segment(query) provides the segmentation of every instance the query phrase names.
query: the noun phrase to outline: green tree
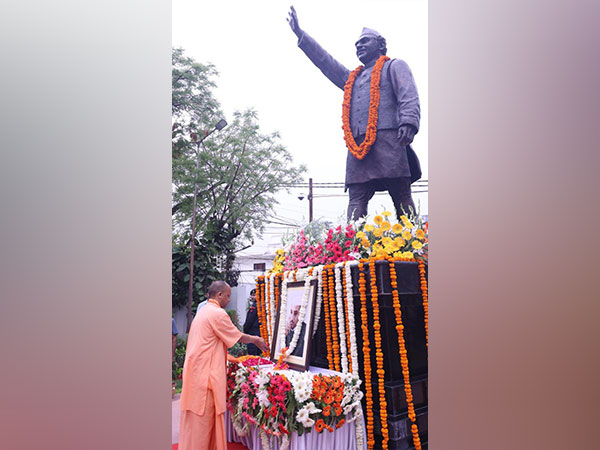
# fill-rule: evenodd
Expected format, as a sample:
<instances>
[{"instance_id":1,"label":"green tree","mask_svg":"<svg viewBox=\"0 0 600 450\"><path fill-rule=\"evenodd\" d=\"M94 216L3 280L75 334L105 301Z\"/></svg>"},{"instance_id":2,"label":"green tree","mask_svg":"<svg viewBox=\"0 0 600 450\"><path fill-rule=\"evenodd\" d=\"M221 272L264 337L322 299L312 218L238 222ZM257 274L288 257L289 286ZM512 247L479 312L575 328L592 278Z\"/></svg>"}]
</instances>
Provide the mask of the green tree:
<instances>
[{"instance_id":1,"label":"green tree","mask_svg":"<svg viewBox=\"0 0 600 450\"><path fill-rule=\"evenodd\" d=\"M294 167L291 155L281 142L278 133L265 134L260 131L257 114L252 109L236 113L227 127L210 135L199 145L195 143L208 133L223 116L220 107L213 94L217 72L214 66L200 64L185 55L183 49L174 49L173 54L173 125L172 129L173 181L173 233L174 251L173 264L174 278L185 281L185 271L183 253L190 244L194 186L197 185L196 227L197 231L195 252L199 254L194 266L194 284L197 295L206 287L205 275L210 278L209 264L217 270L217 277L236 280L236 273L232 269L236 250L252 242L254 238L260 236L264 228L264 218L273 214L276 205L275 194L286 185L299 181L305 170L303 166ZM179 304L182 297L174 284L174 304ZM197 268L203 273L196 275Z\"/></svg>"}]
</instances>

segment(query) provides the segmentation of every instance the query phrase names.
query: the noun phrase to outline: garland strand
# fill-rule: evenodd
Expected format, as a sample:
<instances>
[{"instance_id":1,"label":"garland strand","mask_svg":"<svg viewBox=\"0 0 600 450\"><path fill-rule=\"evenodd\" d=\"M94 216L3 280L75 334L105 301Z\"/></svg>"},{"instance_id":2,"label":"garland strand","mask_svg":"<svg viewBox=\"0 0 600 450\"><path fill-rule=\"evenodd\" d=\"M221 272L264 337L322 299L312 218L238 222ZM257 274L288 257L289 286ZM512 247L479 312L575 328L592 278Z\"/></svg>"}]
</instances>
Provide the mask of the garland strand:
<instances>
[{"instance_id":1,"label":"garland strand","mask_svg":"<svg viewBox=\"0 0 600 450\"><path fill-rule=\"evenodd\" d=\"M348 367L348 371L352 373L352 363L351 348L350 327L349 319L348 298L347 291L346 270L347 262L341 263L341 271L340 276L342 283L342 295L343 301L345 322L346 328L346 344L347 348L346 355L350 355L350 359L346 357Z\"/></svg>"},{"instance_id":2,"label":"garland strand","mask_svg":"<svg viewBox=\"0 0 600 450\"><path fill-rule=\"evenodd\" d=\"M361 160L366 156L376 139L377 130L379 99L380 101L380 84L382 68L386 61L391 59L385 55L381 55L376 62L371 73L369 113L365 139L358 147L352 133L350 123L350 108L353 86L357 76L365 68L361 65L351 72L344 86L344 98L342 106L342 119L345 143L348 149L354 157Z\"/></svg>"},{"instance_id":3,"label":"garland strand","mask_svg":"<svg viewBox=\"0 0 600 450\"><path fill-rule=\"evenodd\" d=\"M332 348L332 332L330 328L329 305L328 293L327 284L327 271L325 267L323 270L322 283L323 281L323 301L325 317L324 317L326 337L327 356L328 362L328 367L330 370L334 370L334 366Z\"/></svg>"},{"instance_id":4,"label":"garland strand","mask_svg":"<svg viewBox=\"0 0 600 450\"><path fill-rule=\"evenodd\" d=\"M344 313L344 299L342 296L342 277L340 268L344 263L338 263L334 266L336 299L337 307L337 318L339 326L340 347L341 367L343 373L348 373L348 365L347 338L348 340L347 328Z\"/></svg>"},{"instance_id":5,"label":"garland strand","mask_svg":"<svg viewBox=\"0 0 600 450\"><path fill-rule=\"evenodd\" d=\"M338 330L337 318L335 301L334 278L334 265L330 265L330 274L328 279L329 285L329 291L330 313L331 326L333 342L333 352L334 366L336 371L341 372L340 355L340 348Z\"/></svg>"},{"instance_id":6,"label":"garland strand","mask_svg":"<svg viewBox=\"0 0 600 450\"><path fill-rule=\"evenodd\" d=\"M382 441L382 448L386 450L388 446L389 435L387 421L387 404L385 396L385 392L384 379L385 373L383 365L383 355L381 341L381 332L380 315L378 293L376 282L376 273L375 260L374 258L369 261L370 276L371 298L374 328L374 334L376 354L376 362L378 378L378 386L380 405L380 413Z\"/></svg>"},{"instance_id":7,"label":"garland strand","mask_svg":"<svg viewBox=\"0 0 600 450\"><path fill-rule=\"evenodd\" d=\"M428 290L426 277L425 272L425 265L423 261L418 262L420 277L420 283L422 294L424 313L424 317L426 336L426 344L428 348Z\"/></svg>"},{"instance_id":8,"label":"garland strand","mask_svg":"<svg viewBox=\"0 0 600 450\"><path fill-rule=\"evenodd\" d=\"M412 423L411 430L413 437L413 444L416 450L421 450L421 445L416 422L416 415L414 409L412 390L410 383L410 377L407 353L404 336L404 327L402 323L402 316L398 290L397 277L395 267L394 259L389 259L390 264L390 274L392 290L394 311L396 318L396 327L398 334L399 351L401 359L401 363L407 404L408 406L408 415Z\"/></svg>"},{"instance_id":9,"label":"garland strand","mask_svg":"<svg viewBox=\"0 0 600 450\"><path fill-rule=\"evenodd\" d=\"M366 420L367 442L367 448L370 450L374 448L373 401L373 397L371 379L371 373L370 352L367 319L366 296L366 284L363 260L359 264L359 288L361 304L361 325L363 340L363 352L364 362L363 366L364 370L366 396L366 408L367 416Z\"/></svg>"},{"instance_id":10,"label":"garland strand","mask_svg":"<svg viewBox=\"0 0 600 450\"><path fill-rule=\"evenodd\" d=\"M317 279L317 297L315 315L314 323L312 332L313 336L314 336L318 328L319 321L321 316L321 312L323 299L323 279L322 274L323 270L323 266L316 267L317 275L316 273Z\"/></svg>"},{"instance_id":11,"label":"garland strand","mask_svg":"<svg viewBox=\"0 0 600 450\"><path fill-rule=\"evenodd\" d=\"M353 289L351 271L351 266L357 266L358 263L351 262L346 265L345 270L346 294L348 309L349 328L350 336L350 345L351 365L353 373L359 376L358 349L356 339L356 327L354 311Z\"/></svg>"}]
</instances>

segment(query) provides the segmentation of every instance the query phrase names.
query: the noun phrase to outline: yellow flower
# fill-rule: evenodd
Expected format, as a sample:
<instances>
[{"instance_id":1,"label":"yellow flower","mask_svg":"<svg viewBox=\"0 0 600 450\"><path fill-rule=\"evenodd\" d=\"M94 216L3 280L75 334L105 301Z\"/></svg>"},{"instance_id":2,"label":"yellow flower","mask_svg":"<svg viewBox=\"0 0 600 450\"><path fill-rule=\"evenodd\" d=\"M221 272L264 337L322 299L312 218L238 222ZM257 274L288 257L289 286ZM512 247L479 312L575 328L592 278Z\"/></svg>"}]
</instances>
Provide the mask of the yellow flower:
<instances>
[{"instance_id":1,"label":"yellow flower","mask_svg":"<svg viewBox=\"0 0 600 450\"><path fill-rule=\"evenodd\" d=\"M383 235L383 230L380 228L376 228L373 232L375 236L379 238L380 237Z\"/></svg>"},{"instance_id":2,"label":"yellow flower","mask_svg":"<svg viewBox=\"0 0 600 450\"><path fill-rule=\"evenodd\" d=\"M394 241L391 238L386 236L387 237L383 237L382 242L383 245L389 245Z\"/></svg>"},{"instance_id":3,"label":"yellow flower","mask_svg":"<svg viewBox=\"0 0 600 450\"><path fill-rule=\"evenodd\" d=\"M421 241L416 240L412 242L412 247L417 250L421 248L422 248L423 245Z\"/></svg>"},{"instance_id":4,"label":"yellow flower","mask_svg":"<svg viewBox=\"0 0 600 450\"><path fill-rule=\"evenodd\" d=\"M381 224L381 229L384 231L386 231L390 230L391 226L392 225L388 222L386 221Z\"/></svg>"},{"instance_id":5,"label":"yellow flower","mask_svg":"<svg viewBox=\"0 0 600 450\"><path fill-rule=\"evenodd\" d=\"M374 253L378 253L383 250L383 248L379 242L373 245L373 249L372 249Z\"/></svg>"},{"instance_id":6,"label":"yellow flower","mask_svg":"<svg viewBox=\"0 0 600 450\"><path fill-rule=\"evenodd\" d=\"M384 220L382 216L378 215L377 214L374 218L374 220L375 224L380 225Z\"/></svg>"},{"instance_id":7,"label":"yellow flower","mask_svg":"<svg viewBox=\"0 0 600 450\"><path fill-rule=\"evenodd\" d=\"M366 234L364 232L360 231L356 233L356 238L359 239L366 239Z\"/></svg>"},{"instance_id":8,"label":"yellow flower","mask_svg":"<svg viewBox=\"0 0 600 450\"><path fill-rule=\"evenodd\" d=\"M363 239L361 243L363 247L367 247L366 248L370 247L370 241L366 239Z\"/></svg>"},{"instance_id":9,"label":"yellow flower","mask_svg":"<svg viewBox=\"0 0 600 450\"><path fill-rule=\"evenodd\" d=\"M388 211L383 211L381 214L386 217L388 217L392 215L392 213Z\"/></svg>"},{"instance_id":10,"label":"yellow flower","mask_svg":"<svg viewBox=\"0 0 600 450\"><path fill-rule=\"evenodd\" d=\"M403 252L401 256L405 258L414 259L414 256L412 252L408 251L404 252Z\"/></svg>"},{"instance_id":11,"label":"yellow flower","mask_svg":"<svg viewBox=\"0 0 600 450\"><path fill-rule=\"evenodd\" d=\"M412 237L412 235L410 231L406 230L405 229L402 233L402 238L406 240L407 241L411 239Z\"/></svg>"},{"instance_id":12,"label":"yellow flower","mask_svg":"<svg viewBox=\"0 0 600 450\"><path fill-rule=\"evenodd\" d=\"M422 229L418 229L416 232L416 237L421 240L425 239L425 234L423 230Z\"/></svg>"},{"instance_id":13,"label":"yellow flower","mask_svg":"<svg viewBox=\"0 0 600 450\"><path fill-rule=\"evenodd\" d=\"M400 234L402 231L402 226L398 223L397 223L392 226L392 231L396 234Z\"/></svg>"},{"instance_id":14,"label":"yellow flower","mask_svg":"<svg viewBox=\"0 0 600 450\"><path fill-rule=\"evenodd\" d=\"M399 236L395 238L394 241L395 242L397 243L399 247L404 246L406 243L406 241L400 237Z\"/></svg>"},{"instance_id":15,"label":"yellow flower","mask_svg":"<svg viewBox=\"0 0 600 450\"><path fill-rule=\"evenodd\" d=\"M374 226L371 224L367 224L364 226L364 230L367 232L372 232L374 230Z\"/></svg>"}]
</instances>

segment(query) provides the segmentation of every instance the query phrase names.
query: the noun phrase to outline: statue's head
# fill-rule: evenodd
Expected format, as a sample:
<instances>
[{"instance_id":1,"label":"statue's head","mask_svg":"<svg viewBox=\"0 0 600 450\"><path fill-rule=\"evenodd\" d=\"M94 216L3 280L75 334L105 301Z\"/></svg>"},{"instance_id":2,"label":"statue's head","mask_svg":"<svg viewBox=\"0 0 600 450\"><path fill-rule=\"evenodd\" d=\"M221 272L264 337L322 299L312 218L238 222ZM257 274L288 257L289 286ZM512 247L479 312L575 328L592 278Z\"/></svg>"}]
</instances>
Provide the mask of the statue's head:
<instances>
[{"instance_id":1,"label":"statue's head","mask_svg":"<svg viewBox=\"0 0 600 450\"><path fill-rule=\"evenodd\" d=\"M364 65L368 64L387 53L386 40L375 30L368 28L363 28L361 35L355 44L357 57Z\"/></svg>"}]
</instances>

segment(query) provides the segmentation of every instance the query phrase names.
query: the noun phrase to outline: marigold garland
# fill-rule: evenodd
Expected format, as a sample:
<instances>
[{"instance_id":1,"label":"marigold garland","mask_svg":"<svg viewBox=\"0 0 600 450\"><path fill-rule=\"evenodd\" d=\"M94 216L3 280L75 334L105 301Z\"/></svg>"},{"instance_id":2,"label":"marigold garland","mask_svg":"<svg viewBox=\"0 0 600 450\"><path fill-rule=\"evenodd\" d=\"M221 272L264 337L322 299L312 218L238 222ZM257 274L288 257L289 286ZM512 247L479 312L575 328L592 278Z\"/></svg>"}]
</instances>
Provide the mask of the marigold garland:
<instances>
[{"instance_id":1,"label":"marigold garland","mask_svg":"<svg viewBox=\"0 0 600 450\"><path fill-rule=\"evenodd\" d=\"M266 279L267 278L263 277L263 282L261 285L262 308L263 314L263 316L264 338L268 346L270 341L269 337L267 319L267 305L265 292L266 284Z\"/></svg>"},{"instance_id":2,"label":"marigold garland","mask_svg":"<svg viewBox=\"0 0 600 450\"><path fill-rule=\"evenodd\" d=\"M371 378L371 368L368 329L366 301L366 284L363 260L359 261L359 289L361 305L361 325L363 341L363 353L364 361L363 365L366 396L366 409L367 417L366 419L367 445L368 450L373 449L374 445L373 404L373 398Z\"/></svg>"},{"instance_id":3,"label":"marigold garland","mask_svg":"<svg viewBox=\"0 0 600 450\"><path fill-rule=\"evenodd\" d=\"M269 340L268 335L266 314L265 307L264 297L265 289L264 276L259 276L257 279L257 296L256 300L257 308L257 313L259 320L259 331L261 336L269 346ZM268 352L264 351L262 353L263 356L268 356Z\"/></svg>"},{"instance_id":4,"label":"marigold garland","mask_svg":"<svg viewBox=\"0 0 600 450\"><path fill-rule=\"evenodd\" d=\"M326 337L326 345L327 351L328 367L330 370L334 370L333 354L332 345L332 333L330 325L330 315L329 306L328 291L327 270L323 267L322 276L323 285L323 289L322 296L323 294L324 317Z\"/></svg>"},{"instance_id":5,"label":"marigold garland","mask_svg":"<svg viewBox=\"0 0 600 450\"><path fill-rule=\"evenodd\" d=\"M402 316L398 290L397 277L394 260L390 258L389 260L390 274L392 290L394 311L396 318L396 328L398 335L399 350L404 381L406 400L408 408L408 415L412 423L411 430L413 437L413 444L416 450L421 450L421 445L416 422L416 415L414 409L412 390L410 383L410 377L407 353L404 336L404 327L402 323Z\"/></svg>"},{"instance_id":6,"label":"marigold garland","mask_svg":"<svg viewBox=\"0 0 600 450\"><path fill-rule=\"evenodd\" d=\"M420 277L420 283L422 294L424 313L424 319L426 335L426 345L428 348L428 290L426 277L425 270L425 265L423 261L418 262Z\"/></svg>"},{"instance_id":7,"label":"marigold garland","mask_svg":"<svg viewBox=\"0 0 600 450\"><path fill-rule=\"evenodd\" d=\"M365 139L358 147L352 133L350 123L350 107L354 82L359 74L365 68L361 65L351 72L344 86L344 98L342 106L342 118L344 135L344 139L349 150L357 159L361 160L366 156L376 139L377 130L379 99L380 101L380 86L381 74L383 66L390 58L382 54L376 62L371 72L370 95L369 112Z\"/></svg>"},{"instance_id":8,"label":"marigold garland","mask_svg":"<svg viewBox=\"0 0 600 450\"><path fill-rule=\"evenodd\" d=\"M378 293L376 281L376 273L375 260L374 258L369 261L371 296L373 318L373 322L376 356L376 362L378 378L378 386L380 406L381 431L382 437L382 447L384 450L388 448L388 444L389 436L387 422L387 404L385 396L385 391L384 380L385 372L383 366L383 354L381 342L381 331L379 303Z\"/></svg>"},{"instance_id":9,"label":"marigold garland","mask_svg":"<svg viewBox=\"0 0 600 450\"><path fill-rule=\"evenodd\" d=\"M329 284L330 317L333 342L333 351L334 366L336 371L341 372L340 355L340 348L338 331L337 312L335 302L334 273L334 265L331 265L329 271L330 269L330 275L328 280Z\"/></svg>"}]
</instances>

